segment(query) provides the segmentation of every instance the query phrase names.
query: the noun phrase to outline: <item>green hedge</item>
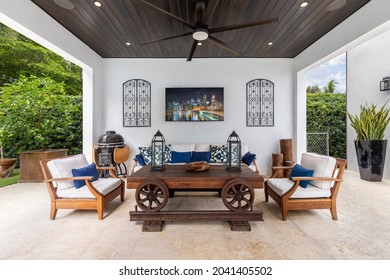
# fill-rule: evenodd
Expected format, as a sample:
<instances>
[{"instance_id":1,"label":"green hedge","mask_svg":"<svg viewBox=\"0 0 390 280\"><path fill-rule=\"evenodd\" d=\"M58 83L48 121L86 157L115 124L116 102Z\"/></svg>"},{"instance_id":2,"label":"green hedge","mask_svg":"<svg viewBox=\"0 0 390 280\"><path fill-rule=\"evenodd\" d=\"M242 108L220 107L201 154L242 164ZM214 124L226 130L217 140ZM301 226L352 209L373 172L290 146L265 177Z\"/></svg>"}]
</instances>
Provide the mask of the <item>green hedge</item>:
<instances>
[{"instance_id":1,"label":"green hedge","mask_svg":"<svg viewBox=\"0 0 390 280\"><path fill-rule=\"evenodd\" d=\"M346 105L346 95L337 93L321 93L317 94L307 94L307 132L329 132L329 154L335 157L346 158L346 120L347 116Z\"/></svg>"}]
</instances>

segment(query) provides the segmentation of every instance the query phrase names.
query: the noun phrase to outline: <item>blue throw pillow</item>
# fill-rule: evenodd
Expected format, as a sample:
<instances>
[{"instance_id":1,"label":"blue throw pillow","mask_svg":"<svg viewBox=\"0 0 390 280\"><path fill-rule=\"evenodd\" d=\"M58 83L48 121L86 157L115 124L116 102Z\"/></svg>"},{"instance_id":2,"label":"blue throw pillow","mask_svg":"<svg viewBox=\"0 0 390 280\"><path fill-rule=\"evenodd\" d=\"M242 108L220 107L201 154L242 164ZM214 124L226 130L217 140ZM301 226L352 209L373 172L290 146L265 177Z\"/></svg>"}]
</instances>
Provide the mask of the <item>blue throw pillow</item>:
<instances>
[{"instance_id":1,"label":"blue throw pillow","mask_svg":"<svg viewBox=\"0 0 390 280\"><path fill-rule=\"evenodd\" d=\"M203 161L210 162L211 156L211 152L208 151L202 152L193 151L192 153L191 160L192 162Z\"/></svg>"},{"instance_id":2,"label":"blue throw pillow","mask_svg":"<svg viewBox=\"0 0 390 280\"><path fill-rule=\"evenodd\" d=\"M249 152L247 152L242 159L242 160L246 165L250 166L253 162L256 157L256 154L252 154Z\"/></svg>"},{"instance_id":3,"label":"blue throw pillow","mask_svg":"<svg viewBox=\"0 0 390 280\"><path fill-rule=\"evenodd\" d=\"M290 177L312 177L314 173L314 170L309 169L305 168L298 164L296 164L292 169L290 175ZM310 181L308 180L301 180L299 185L304 188L306 188Z\"/></svg>"},{"instance_id":4,"label":"blue throw pillow","mask_svg":"<svg viewBox=\"0 0 390 280\"><path fill-rule=\"evenodd\" d=\"M145 162L141 153L140 153L136 155L136 159L139 165L140 164L142 166L146 165L145 164Z\"/></svg>"},{"instance_id":5,"label":"blue throw pillow","mask_svg":"<svg viewBox=\"0 0 390 280\"><path fill-rule=\"evenodd\" d=\"M73 176L75 177L86 176L93 176L92 182L93 181L98 180L99 176L99 174L97 170L96 165L97 164L93 163L89 165L88 166L76 169L72 169L71 171ZM85 185L85 180L74 180L74 185L76 189L80 188Z\"/></svg>"},{"instance_id":6,"label":"blue throw pillow","mask_svg":"<svg viewBox=\"0 0 390 280\"><path fill-rule=\"evenodd\" d=\"M171 163L186 163L191 162L191 152L180 152L172 151Z\"/></svg>"}]
</instances>

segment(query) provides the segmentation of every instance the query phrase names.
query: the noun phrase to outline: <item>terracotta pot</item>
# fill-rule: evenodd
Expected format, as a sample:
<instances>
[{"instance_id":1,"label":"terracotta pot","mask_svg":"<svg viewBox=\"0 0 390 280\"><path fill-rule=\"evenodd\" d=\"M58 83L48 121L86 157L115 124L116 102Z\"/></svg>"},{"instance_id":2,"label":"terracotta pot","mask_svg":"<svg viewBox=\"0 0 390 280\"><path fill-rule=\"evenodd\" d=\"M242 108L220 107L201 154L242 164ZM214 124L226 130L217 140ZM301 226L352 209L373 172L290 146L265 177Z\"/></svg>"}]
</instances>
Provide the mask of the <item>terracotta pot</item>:
<instances>
[{"instance_id":1,"label":"terracotta pot","mask_svg":"<svg viewBox=\"0 0 390 280\"><path fill-rule=\"evenodd\" d=\"M0 178L4 178L12 176L15 165L15 163L17 159L15 158L3 158L5 159L0 159Z\"/></svg>"}]
</instances>

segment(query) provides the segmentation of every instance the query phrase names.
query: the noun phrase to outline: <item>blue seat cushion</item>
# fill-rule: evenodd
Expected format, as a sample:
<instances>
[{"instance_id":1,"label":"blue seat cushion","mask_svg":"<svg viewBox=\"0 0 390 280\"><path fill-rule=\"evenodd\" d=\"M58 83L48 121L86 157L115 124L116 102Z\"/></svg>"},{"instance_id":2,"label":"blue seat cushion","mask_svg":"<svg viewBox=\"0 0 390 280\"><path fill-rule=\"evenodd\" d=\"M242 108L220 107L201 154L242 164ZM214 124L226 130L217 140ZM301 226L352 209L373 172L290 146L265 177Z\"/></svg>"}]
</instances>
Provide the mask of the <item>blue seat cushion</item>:
<instances>
[{"instance_id":1,"label":"blue seat cushion","mask_svg":"<svg viewBox=\"0 0 390 280\"><path fill-rule=\"evenodd\" d=\"M93 163L89 165L81 168L71 170L72 174L74 177L93 176L92 182L93 181L95 181L99 179L99 174L97 170L96 165L97 164ZM85 185L85 180L74 180L74 187L78 189Z\"/></svg>"},{"instance_id":2,"label":"blue seat cushion","mask_svg":"<svg viewBox=\"0 0 390 280\"><path fill-rule=\"evenodd\" d=\"M314 170L308 169L298 164L296 164L292 169L290 175L290 177L312 177L314 173ZM301 180L299 185L304 188L306 188L308 185L310 181L311 180Z\"/></svg>"}]
</instances>

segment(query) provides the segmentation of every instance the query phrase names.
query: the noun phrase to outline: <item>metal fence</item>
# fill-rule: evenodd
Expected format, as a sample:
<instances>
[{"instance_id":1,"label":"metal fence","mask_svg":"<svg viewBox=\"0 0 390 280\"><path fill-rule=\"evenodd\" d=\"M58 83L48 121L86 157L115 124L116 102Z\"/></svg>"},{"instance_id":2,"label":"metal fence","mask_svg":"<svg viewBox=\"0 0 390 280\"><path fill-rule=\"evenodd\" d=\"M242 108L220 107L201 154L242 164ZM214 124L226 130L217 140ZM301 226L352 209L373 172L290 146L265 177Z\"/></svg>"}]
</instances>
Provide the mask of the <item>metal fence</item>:
<instances>
[{"instance_id":1,"label":"metal fence","mask_svg":"<svg viewBox=\"0 0 390 280\"><path fill-rule=\"evenodd\" d=\"M316 132L314 133L307 133L307 151L324 155L329 155L329 133L327 132Z\"/></svg>"}]
</instances>

